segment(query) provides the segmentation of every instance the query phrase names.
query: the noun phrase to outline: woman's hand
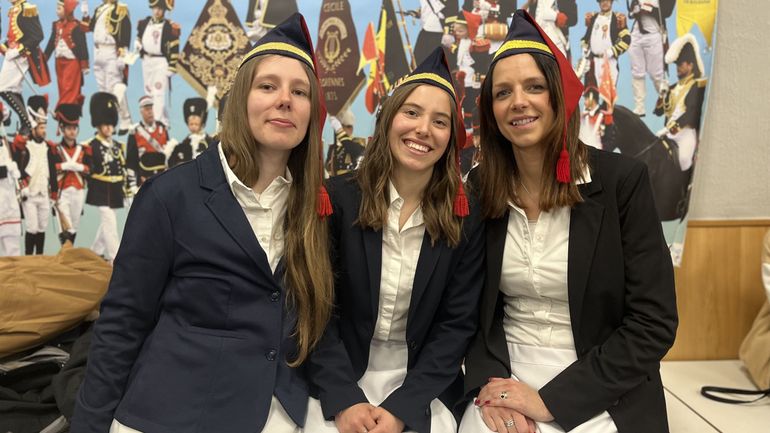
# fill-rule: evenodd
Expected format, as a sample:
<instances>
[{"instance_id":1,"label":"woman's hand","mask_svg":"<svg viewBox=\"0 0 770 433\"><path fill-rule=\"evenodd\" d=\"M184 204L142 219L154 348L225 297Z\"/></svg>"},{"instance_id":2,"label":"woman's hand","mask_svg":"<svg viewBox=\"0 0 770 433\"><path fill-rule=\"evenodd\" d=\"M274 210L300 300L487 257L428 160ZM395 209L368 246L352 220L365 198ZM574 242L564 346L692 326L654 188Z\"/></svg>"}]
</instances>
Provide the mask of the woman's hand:
<instances>
[{"instance_id":1,"label":"woman's hand","mask_svg":"<svg viewBox=\"0 0 770 433\"><path fill-rule=\"evenodd\" d=\"M534 422L530 419L512 409L505 407L487 405L480 408L483 421L490 430L500 433L536 433L536 427Z\"/></svg>"},{"instance_id":2,"label":"woman's hand","mask_svg":"<svg viewBox=\"0 0 770 433\"><path fill-rule=\"evenodd\" d=\"M515 410L537 422L551 422L554 418L548 409L537 391L523 383L511 378L490 378L489 383L483 387L478 397L477 405L482 406L488 405L511 408Z\"/></svg>"},{"instance_id":3,"label":"woman's hand","mask_svg":"<svg viewBox=\"0 0 770 433\"><path fill-rule=\"evenodd\" d=\"M390 412L380 406L373 409L372 414L377 424L375 429L370 429L368 433L402 433L405 427L404 422L390 413Z\"/></svg>"},{"instance_id":4,"label":"woman's hand","mask_svg":"<svg viewBox=\"0 0 770 433\"><path fill-rule=\"evenodd\" d=\"M373 413L374 406L368 403L358 403L338 413L335 417L335 425L340 433L364 433L373 430L377 425Z\"/></svg>"}]
</instances>

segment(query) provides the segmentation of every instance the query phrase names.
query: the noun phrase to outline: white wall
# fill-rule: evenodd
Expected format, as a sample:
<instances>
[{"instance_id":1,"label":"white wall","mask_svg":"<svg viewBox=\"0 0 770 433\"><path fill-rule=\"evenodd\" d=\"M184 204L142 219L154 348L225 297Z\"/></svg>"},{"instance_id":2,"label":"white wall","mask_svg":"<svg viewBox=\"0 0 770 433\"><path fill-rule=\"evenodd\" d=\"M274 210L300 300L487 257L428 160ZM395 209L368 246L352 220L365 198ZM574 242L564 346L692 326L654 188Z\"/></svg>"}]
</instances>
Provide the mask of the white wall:
<instances>
[{"instance_id":1,"label":"white wall","mask_svg":"<svg viewBox=\"0 0 770 433\"><path fill-rule=\"evenodd\" d=\"M707 112L696 167L690 210L690 220L719 219L770 219L770 31L770 9L764 1L730 0L719 3L716 47Z\"/></svg>"}]
</instances>

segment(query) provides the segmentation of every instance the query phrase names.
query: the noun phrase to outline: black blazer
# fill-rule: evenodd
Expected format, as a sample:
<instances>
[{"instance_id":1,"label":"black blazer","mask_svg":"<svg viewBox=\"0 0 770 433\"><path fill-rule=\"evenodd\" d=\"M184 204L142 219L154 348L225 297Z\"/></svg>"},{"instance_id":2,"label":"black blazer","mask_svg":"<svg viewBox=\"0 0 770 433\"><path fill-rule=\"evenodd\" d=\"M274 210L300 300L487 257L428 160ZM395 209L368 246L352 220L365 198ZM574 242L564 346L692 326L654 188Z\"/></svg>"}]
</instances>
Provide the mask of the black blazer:
<instances>
[{"instance_id":1,"label":"black blazer","mask_svg":"<svg viewBox=\"0 0 770 433\"><path fill-rule=\"evenodd\" d=\"M591 182L579 186L584 201L572 207L569 231L568 264L568 293L571 322L578 360L538 391L560 427L568 431L605 410L609 411L620 433L668 431L665 403L658 364L673 343L678 324L672 263L654 205L646 166L637 160L617 154L590 149ZM499 287L508 216L487 221L487 276L480 309L480 326L466 358L465 398L473 398L490 376L509 377L511 373L509 356L502 324L503 312Z\"/></svg>"},{"instance_id":2,"label":"black blazer","mask_svg":"<svg viewBox=\"0 0 770 433\"><path fill-rule=\"evenodd\" d=\"M293 338L294 316L284 308L286 304L282 281L282 263L273 273L243 211L233 195L220 162L216 144L192 161L153 177L143 184L130 210L109 287L94 328L85 380L78 393L71 431L81 433L106 433L113 418L145 433L230 432L260 432L266 421L272 395L276 395L295 423L304 425L308 395L304 369L289 368L285 360L297 351Z\"/></svg>"},{"instance_id":3,"label":"black blazer","mask_svg":"<svg viewBox=\"0 0 770 433\"><path fill-rule=\"evenodd\" d=\"M433 245L426 230L421 248L411 297L406 334L408 349L408 374L402 386L396 390L380 405L404 422L409 429L422 433L430 432L430 402L440 396L450 410L462 395L461 362L468 343L476 330L478 300L483 282L483 228L474 205L470 215L464 219L461 243L453 250L441 239ZM351 173L329 179L328 190L334 207L330 222L330 233L335 252L333 261L336 277L336 312L321 342L311 356L308 371L326 419L331 419L340 411L358 403L369 402L356 382L363 376L368 364L369 349L377 319L381 273L382 231L363 229L356 224L361 200L361 190Z\"/></svg>"}]
</instances>

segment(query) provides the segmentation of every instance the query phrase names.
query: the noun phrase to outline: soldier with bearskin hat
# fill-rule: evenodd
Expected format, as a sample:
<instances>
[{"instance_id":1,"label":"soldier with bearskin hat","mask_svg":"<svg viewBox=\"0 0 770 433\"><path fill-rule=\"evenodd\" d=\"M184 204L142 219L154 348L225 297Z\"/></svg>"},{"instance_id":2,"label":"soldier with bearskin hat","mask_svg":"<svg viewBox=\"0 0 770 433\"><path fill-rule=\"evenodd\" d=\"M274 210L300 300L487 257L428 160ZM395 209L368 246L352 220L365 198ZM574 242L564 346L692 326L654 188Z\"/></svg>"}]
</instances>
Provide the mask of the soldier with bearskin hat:
<instances>
[{"instance_id":1,"label":"soldier with bearskin hat","mask_svg":"<svg viewBox=\"0 0 770 433\"><path fill-rule=\"evenodd\" d=\"M329 176L336 176L344 174L357 169L362 161L365 147L365 142L363 138L353 136L353 130L355 123L355 117L350 110L346 110L338 114L339 117L331 116L329 122L335 132L335 142L329 146L325 166Z\"/></svg>"},{"instance_id":2,"label":"soldier with bearskin hat","mask_svg":"<svg viewBox=\"0 0 770 433\"><path fill-rule=\"evenodd\" d=\"M21 174L15 161L13 160L4 125L2 121L10 115L8 110L0 101L0 256L20 256L21 218L19 196L19 181Z\"/></svg>"},{"instance_id":3,"label":"soldier with bearskin hat","mask_svg":"<svg viewBox=\"0 0 770 433\"><path fill-rule=\"evenodd\" d=\"M683 172L689 170L692 166L697 146L702 106L707 80L704 76L704 65L700 55L698 42L691 33L687 33L674 41L664 57L667 64L676 63L678 81L670 86L668 92L658 100L654 115L665 115L666 136L678 144L678 155L680 168Z\"/></svg>"},{"instance_id":4,"label":"soldier with bearskin hat","mask_svg":"<svg viewBox=\"0 0 770 433\"><path fill-rule=\"evenodd\" d=\"M184 118L190 133L184 140L175 146L168 159L168 166L173 167L187 161L194 159L214 142L213 138L205 132L205 128L207 117L207 103L205 99L201 98L191 98L184 101Z\"/></svg>"},{"instance_id":5,"label":"soldier with bearskin hat","mask_svg":"<svg viewBox=\"0 0 770 433\"><path fill-rule=\"evenodd\" d=\"M83 13L84 28L94 33L94 66L93 70L99 91L111 93L117 97L119 113L119 134L125 134L131 127L131 117L126 97L128 76L127 53L129 48L131 33L131 26L128 6L116 0L103 0L102 4L98 6L94 12L94 16L90 18L86 7Z\"/></svg>"},{"instance_id":6,"label":"soldier with bearskin hat","mask_svg":"<svg viewBox=\"0 0 770 433\"><path fill-rule=\"evenodd\" d=\"M88 142L87 154L90 158L88 188L86 198L86 203L97 207L100 215L100 224L92 247L93 251L111 261L115 258L120 242L118 235L115 209L124 207L126 176L125 150L124 145L112 138L115 128L118 123L118 100L113 94L105 92L96 92L91 96L90 107L92 126L96 128L96 136Z\"/></svg>"},{"instance_id":7,"label":"soldier with bearskin hat","mask_svg":"<svg viewBox=\"0 0 770 433\"><path fill-rule=\"evenodd\" d=\"M134 126L128 139L127 150L127 165L130 177L135 178L135 182L130 182L130 187L134 192L150 177L167 169L166 160L166 155L169 138L167 127L161 122L157 121L154 116L153 98L144 94L139 100L140 112L143 119Z\"/></svg>"},{"instance_id":8,"label":"soldier with bearskin hat","mask_svg":"<svg viewBox=\"0 0 770 433\"><path fill-rule=\"evenodd\" d=\"M56 165L58 158L55 145L46 138L48 103L46 96L34 95L27 100L27 113L32 127L29 137L18 133L13 143L13 154L21 175L21 189L20 193L25 222L25 254L43 254L46 230L48 226L48 216L51 211L51 205L50 200L57 201L58 186L56 176Z\"/></svg>"},{"instance_id":9,"label":"soldier with bearskin hat","mask_svg":"<svg viewBox=\"0 0 770 433\"><path fill-rule=\"evenodd\" d=\"M79 122L82 112L81 105L73 104L61 104L56 108L55 117L59 123L59 128L63 136L62 140L56 148L59 161L56 165L59 195L58 208L60 218L68 224L60 229L59 238L62 244L68 240L74 244L85 199L86 177L89 173L89 167L90 161L84 146L76 141L79 130Z\"/></svg>"},{"instance_id":10,"label":"soldier with bearskin hat","mask_svg":"<svg viewBox=\"0 0 770 433\"><path fill-rule=\"evenodd\" d=\"M9 19L8 36L5 43L0 44L0 53L5 56L0 72L0 95L17 114L21 123L19 131L22 135L28 135L32 126L26 111L21 93L25 75L28 71L36 85L43 86L47 85L50 81L48 70L41 51L39 45L43 39L43 32L39 19L37 6L24 0L11 0L12 6L8 13Z\"/></svg>"},{"instance_id":11,"label":"soldier with bearskin hat","mask_svg":"<svg viewBox=\"0 0 770 433\"><path fill-rule=\"evenodd\" d=\"M53 22L50 37L45 50L45 58L49 59L53 56L55 60L55 66L59 96L57 107L62 104L83 105L84 97L81 92L83 81L83 75L89 72L89 60L85 34L82 28L82 23L74 17L73 13L78 0L57 0L56 13L59 19Z\"/></svg>"},{"instance_id":12,"label":"soldier with bearskin hat","mask_svg":"<svg viewBox=\"0 0 770 433\"><path fill-rule=\"evenodd\" d=\"M149 0L149 5L152 11L152 15L140 20L138 24L138 32L135 46L139 49L142 59L143 67L144 93L152 97L155 118L167 125L168 121L166 106L166 93L169 88L169 79L175 73L179 52L180 25L164 17L166 12L173 10L174 0Z\"/></svg>"}]
</instances>

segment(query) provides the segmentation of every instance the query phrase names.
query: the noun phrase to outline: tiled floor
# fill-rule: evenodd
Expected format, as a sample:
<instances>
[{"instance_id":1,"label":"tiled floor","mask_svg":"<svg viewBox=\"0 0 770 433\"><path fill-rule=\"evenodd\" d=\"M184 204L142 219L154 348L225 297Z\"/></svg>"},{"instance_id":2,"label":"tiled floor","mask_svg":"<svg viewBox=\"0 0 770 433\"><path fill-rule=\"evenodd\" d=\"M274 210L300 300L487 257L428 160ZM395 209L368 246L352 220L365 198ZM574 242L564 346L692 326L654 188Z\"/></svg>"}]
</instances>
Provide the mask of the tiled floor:
<instances>
[{"instance_id":1,"label":"tiled floor","mask_svg":"<svg viewBox=\"0 0 770 433\"><path fill-rule=\"evenodd\" d=\"M766 433L770 432L770 397L750 405L733 405L712 401L700 395L700 388L705 385L709 385L749 389L756 389L739 360L730 360L726 361L668 361L662 363L661 370L664 385L671 433Z\"/></svg>"}]
</instances>

